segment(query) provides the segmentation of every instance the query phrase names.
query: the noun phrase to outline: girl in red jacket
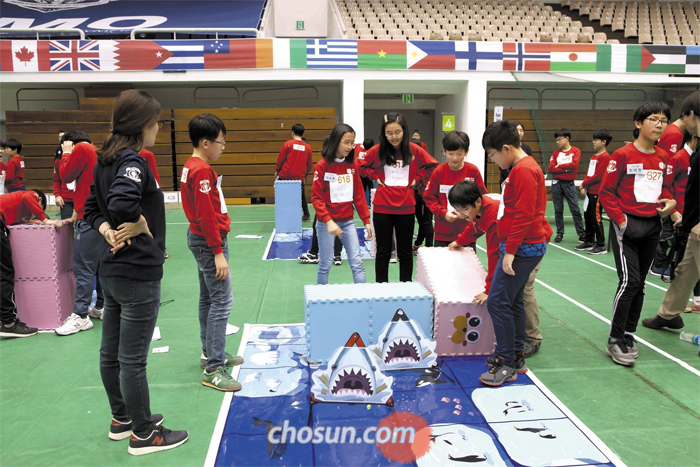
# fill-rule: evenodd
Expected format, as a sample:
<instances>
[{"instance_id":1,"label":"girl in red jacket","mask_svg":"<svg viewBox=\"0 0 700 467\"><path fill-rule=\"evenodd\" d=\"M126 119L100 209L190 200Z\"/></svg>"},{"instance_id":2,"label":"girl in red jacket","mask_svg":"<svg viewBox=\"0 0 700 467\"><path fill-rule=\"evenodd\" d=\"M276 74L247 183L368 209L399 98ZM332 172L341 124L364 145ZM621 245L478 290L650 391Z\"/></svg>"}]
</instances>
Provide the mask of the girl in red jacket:
<instances>
[{"instance_id":1,"label":"girl in red jacket","mask_svg":"<svg viewBox=\"0 0 700 467\"><path fill-rule=\"evenodd\" d=\"M388 282L388 266L391 255L393 231L396 231L396 244L400 268L400 281L411 281L413 269L412 242L414 223L413 217L415 210L414 188L421 183L426 186L437 161L421 147L409 142L410 135L406 121L401 114L393 112L383 116L379 144L371 148L359 161L361 175L375 181L377 185L374 201L373 220L376 231L377 251L375 264L376 282Z\"/></svg>"},{"instance_id":2,"label":"girl in red jacket","mask_svg":"<svg viewBox=\"0 0 700 467\"><path fill-rule=\"evenodd\" d=\"M354 163L355 131L348 124L337 124L332 131L329 140L322 153L323 158L315 166L311 198L317 218L316 227L319 246L319 265L317 275L317 284L327 284L329 272L333 263L335 237L341 238L347 254L355 283L366 283L366 275L361 258L359 242L353 216L353 204L366 227L368 240L372 237L373 231L369 221L369 213L360 177L356 172Z\"/></svg>"}]
</instances>

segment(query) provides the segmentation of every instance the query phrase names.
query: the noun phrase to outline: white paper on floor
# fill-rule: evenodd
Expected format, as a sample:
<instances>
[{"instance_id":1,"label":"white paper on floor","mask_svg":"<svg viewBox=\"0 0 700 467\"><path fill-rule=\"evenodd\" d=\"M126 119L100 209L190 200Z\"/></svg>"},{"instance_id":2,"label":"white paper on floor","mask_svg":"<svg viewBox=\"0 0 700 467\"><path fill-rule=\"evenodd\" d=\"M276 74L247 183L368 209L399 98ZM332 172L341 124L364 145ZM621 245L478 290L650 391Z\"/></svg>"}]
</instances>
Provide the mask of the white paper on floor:
<instances>
[{"instance_id":1,"label":"white paper on floor","mask_svg":"<svg viewBox=\"0 0 700 467\"><path fill-rule=\"evenodd\" d=\"M163 346L165 347L161 347L153 348L152 353L165 353L169 352L169 346Z\"/></svg>"},{"instance_id":2,"label":"white paper on floor","mask_svg":"<svg viewBox=\"0 0 700 467\"><path fill-rule=\"evenodd\" d=\"M159 328L160 327L155 327L154 330L152 338L152 341L156 341L161 339L161 334Z\"/></svg>"},{"instance_id":3,"label":"white paper on floor","mask_svg":"<svg viewBox=\"0 0 700 467\"><path fill-rule=\"evenodd\" d=\"M252 239L262 239L263 237L264 236L250 235L238 235L234 238Z\"/></svg>"}]
</instances>

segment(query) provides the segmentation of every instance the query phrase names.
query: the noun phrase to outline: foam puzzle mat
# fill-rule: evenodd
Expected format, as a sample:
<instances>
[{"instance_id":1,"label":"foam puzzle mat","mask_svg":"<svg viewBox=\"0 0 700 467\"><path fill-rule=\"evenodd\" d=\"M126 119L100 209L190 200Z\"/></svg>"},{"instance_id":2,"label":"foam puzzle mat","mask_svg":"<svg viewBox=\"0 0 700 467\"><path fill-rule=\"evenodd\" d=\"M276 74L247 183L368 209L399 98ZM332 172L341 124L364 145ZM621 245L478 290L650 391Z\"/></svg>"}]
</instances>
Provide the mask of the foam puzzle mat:
<instances>
[{"instance_id":1,"label":"foam puzzle mat","mask_svg":"<svg viewBox=\"0 0 700 467\"><path fill-rule=\"evenodd\" d=\"M478 375L487 370L484 357L443 357L438 359L439 371L411 369L391 372L393 393L392 404L361 404L311 403L312 374L325 368L309 367L306 359L305 330L303 324L265 325L245 324L239 353L246 361L233 374L243 385L243 390L225 396L205 466L386 466L409 465L420 467L452 466L470 464L489 466L624 466L618 457L572 413L530 372L499 388L487 388L478 381ZM414 461L403 463L387 459L377 443L368 443L359 438L368 429L375 429L385 417L402 413L419 414L430 429L424 453ZM289 437L286 442L271 443L266 435L272 430L282 431L282 426L299 430L308 426L312 431L325 430L325 438L304 443ZM340 429L358 433L353 442L342 443L338 435Z\"/></svg>"},{"instance_id":2,"label":"foam puzzle mat","mask_svg":"<svg viewBox=\"0 0 700 467\"><path fill-rule=\"evenodd\" d=\"M310 249L312 241L313 228L303 228L301 234L293 233L279 233L274 229L262 258L264 260L273 260L277 259L284 260L297 260L298 257ZM365 228L357 228L357 230L362 258L372 258L372 240L365 240ZM347 256L344 247L340 256L346 260Z\"/></svg>"}]
</instances>

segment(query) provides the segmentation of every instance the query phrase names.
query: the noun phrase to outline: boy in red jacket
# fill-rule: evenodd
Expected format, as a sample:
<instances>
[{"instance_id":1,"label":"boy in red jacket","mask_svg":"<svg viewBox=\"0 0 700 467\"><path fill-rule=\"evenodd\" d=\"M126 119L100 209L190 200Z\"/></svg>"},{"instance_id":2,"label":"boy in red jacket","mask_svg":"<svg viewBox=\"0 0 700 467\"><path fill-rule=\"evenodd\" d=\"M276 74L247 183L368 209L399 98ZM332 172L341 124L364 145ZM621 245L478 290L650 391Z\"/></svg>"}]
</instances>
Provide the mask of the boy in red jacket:
<instances>
[{"instance_id":1,"label":"boy in red jacket","mask_svg":"<svg viewBox=\"0 0 700 467\"><path fill-rule=\"evenodd\" d=\"M281 180L300 180L302 183L301 198L303 214L302 221L310 221L310 216L304 190L304 182L307 176L311 171L313 163L312 160L312 150L309 144L302 140L305 129L303 125L299 124L292 125L292 139L284 143L278 157L276 165L276 176Z\"/></svg>"},{"instance_id":2,"label":"boy in red jacket","mask_svg":"<svg viewBox=\"0 0 700 467\"><path fill-rule=\"evenodd\" d=\"M520 138L516 126L507 119L490 125L484 133L482 144L488 155L501 169L512 169L503 184L502 199L497 216L497 232L500 239L500 256L495 269L487 302L487 307L493 323L497 342L495 358L491 360L492 368L478 378L482 383L489 386L498 386L517 379L517 373L527 372L523 353L525 336L526 318L523 300L524 289L530 275L545 254L548 235L544 217L547 203L544 176L536 161L525 153L520 146Z\"/></svg>"},{"instance_id":3,"label":"boy in red jacket","mask_svg":"<svg viewBox=\"0 0 700 467\"><path fill-rule=\"evenodd\" d=\"M570 145L571 133L564 128L554 133L556 145L560 148L552 154L548 170L553 176L551 188L552 197L555 213L555 222L557 233L554 241L558 243L563 240L564 232L563 209L563 199L566 198L580 243L584 243L585 233L574 182L576 178L581 155L581 151L577 148Z\"/></svg>"},{"instance_id":4,"label":"boy in red jacket","mask_svg":"<svg viewBox=\"0 0 700 467\"><path fill-rule=\"evenodd\" d=\"M582 183L581 193L588 197L584 206L585 228L585 242L575 247L576 250L588 250L590 255L606 254L604 229L602 223L602 206L599 201L598 196L600 189L600 184L607 168L610 157L606 149L607 145L611 142L612 136L608 130L603 129L596 131L593 135L593 146L595 153L591 158L587 173Z\"/></svg>"},{"instance_id":5,"label":"boy in red jacket","mask_svg":"<svg viewBox=\"0 0 700 467\"><path fill-rule=\"evenodd\" d=\"M94 167L97 161L97 150L86 133L81 131L67 131L62 138L62 153L59 169L59 174L61 181L76 188L73 194L74 212L70 219L76 227L76 237L74 243L74 273L76 281L76 292L74 310L64 324L55 330L57 335L66 336L94 328L90 317L99 319L103 318L103 297L92 309L90 306L99 264L100 253L104 242L103 238L84 218L85 205L93 180ZM98 296L102 294L99 288Z\"/></svg>"},{"instance_id":6,"label":"boy in red jacket","mask_svg":"<svg viewBox=\"0 0 700 467\"><path fill-rule=\"evenodd\" d=\"M426 205L435 216L435 236L434 247L444 247L455 241L457 237L468 225L469 221L460 217L448 200L448 194L454 185L465 180L473 181L478 187L481 194L487 193L481 174L476 166L464 160L468 153L470 144L468 135L460 131L453 131L446 134L442 140L443 152L448 161L435 168L426 187L423 197Z\"/></svg>"},{"instance_id":7,"label":"boy in red jacket","mask_svg":"<svg viewBox=\"0 0 700 467\"><path fill-rule=\"evenodd\" d=\"M61 140L66 132L62 130L58 132L59 141L59 145L56 149L54 161L53 190L56 205L59 206L61 219L68 219L72 217L74 210L73 198L75 183L70 184L70 186L63 181L60 176L60 165L63 152L61 145Z\"/></svg>"},{"instance_id":8,"label":"boy in red jacket","mask_svg":"<svg viewBox=\"0 0 700 467\"><path fill-rule=\"evenodd\" d=\"M22 191L26 190L23 182L24 178L25 164L23 159L20 155L22 150L22 143L15 139L10 139L2 143L2 148L8 158L6 175L5 178L5 193L11 193L17 191Z\"/></svg>"},{"instance_id":9,"label":"boy in red jacket","mask_svg":"<svg viewBox=\"0 0 700 467\"><path fill-rule=\"evenodd\" d=\"M228 392L240 390L243 386L231 376L226 368L244 363L242 358L225 352L227 322L233 303L229 263L227 235L230 231L230 220L221 186L221 179L209 164L219 159L225 145L226 128L219 118L211 114L200 114L189 122L189 136L195 150L184 166L180 180L183 209L190 224L187 234L188 245L194 256L198 266L200 288L199 307L200 336L202 347L200 366L204 369L202 384L215 389Z\"/></svg>"},{"instance_id":10,"label":"boy in red jacket","mask_svg":"<svg viewBox=\"0 0 700 467\"><path fill-rule=\"evenodd\" d=\"M37 334L38 329L29 327L18 319L14 296L14 289L15 271L12 259L12 252L9 238L10 232L7 226L25 222L35 217L46 225L53 225L57 230L63 225L63 221L50 220L44 212L46 205L46 196L39 190L17 192L0 196L0 319L1 323L0 330L0 337L29 337Z\"/></svg>"},{"instance_id":11,"label":"boy in red jacket","mask_svg":"<svg viewBox=\"0 0 700 467\"><path fill-rule=\"evenodd\" d=\"M610 233L619 281L613 304L612 321L606 351L615 363L625 366L633 366L639 354L634 337L644 302L646 277L652 262L661 231L661 219L670 215L674 222L682 216L674 209L676 205L669 190L670 177L666 175L667 152L655 146L670 118L670 108L665 102L647 102L636 110L633 117L635 141L626 145L614 152L602 181L599 198L611 221Z\"/></svg>"}]
</instances>

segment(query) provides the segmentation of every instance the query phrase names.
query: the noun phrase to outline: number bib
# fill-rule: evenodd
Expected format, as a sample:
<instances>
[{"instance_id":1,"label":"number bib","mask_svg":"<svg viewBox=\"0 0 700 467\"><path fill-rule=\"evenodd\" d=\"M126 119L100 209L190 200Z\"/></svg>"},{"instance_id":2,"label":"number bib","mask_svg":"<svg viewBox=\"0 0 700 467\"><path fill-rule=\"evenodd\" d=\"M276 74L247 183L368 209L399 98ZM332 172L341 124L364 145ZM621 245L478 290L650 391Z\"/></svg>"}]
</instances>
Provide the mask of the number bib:
<instances>
[{"instance_id":1,"label":"number bib","mask_svg":"<svg viewBox=\"0 0 700 467\"><path fill-rule=\"evenodd\" d=\"M353 202L353 176L351 173L343 174L339 174L325 173L325 180L329 182L331 203L338 203Z\"/></svg>"},{"instance_id":2,"label":"number bib","mask_svg":"<svg viewBox=\"0 0 700 467\"><path fill-rule=\"evenodd\" d=\"M573 155L568 155L564 152L560 152L557 157L557 165L573 163Z\"/></svg>"},{"instance_id":3,"label":"number bib","mask_svg":"<svg viewBox=\"0 0 700 467\"><path fill-rule=\"evenodd\" d=\"M220 211L224 214L228 213L225 200L222 189L221 188L223 176L218 176L217 181L217 190L218 190L221 207Z\"/></svg>"},{"instance_id":4,"label":"number bib","mask_svg":"<svg viewBox=\"0 0 700 467\"><path fill-rule=\"evenodd\" d=\"M634 187L634 193L637 202L644 203L656 203L661 195L663 182L663 170L643 170L642 173L635 174Z\"/></svg>"},{"instance_id":5,"label":"number bib","mask_svg":"<svg viewBox=\"0 0 700 467\"><path fill-rule=\"evenodd\" d=\"M396 167L387 164L384 166L385 182L384 180L385 185L389 186L393 186L406 187L409 185L409 172L410 166L403 166L403 161L397 161Z\"/></svg>"},{"instance_id":6,"label":"number bib","mask_svg":"<svg viewBox=\"0 0 700 467\"><path fill-rule=\"evenodd\" d=\"M454 186L452 185L440 185L439 189L441 193L445 195L446 203L446 208L448 212L456 212L452 205L450 204L448 196L450 189Z\"/></svg>"},{"instance_id":7,"label":"number bib","mask_svg":"<svg viewBox=\"0 0 700 467\"><path fill-rule=\"evenodd\" d=\"M588 168L587 175L589 177L590 177L594 176L597 164L597 160L591 160Z\"/></svg>"},{"instance_id":8,"label":"number bib","mask_svg":"<svg viewBox=\"0 0 700 467\"><path fill-rule=\"evenodd\" d=\"M70 191L75 191L76 189L76 181L74 180L73 182L66 184L67 189L72 190Z\"/></svg>"}]
</instances>

